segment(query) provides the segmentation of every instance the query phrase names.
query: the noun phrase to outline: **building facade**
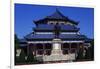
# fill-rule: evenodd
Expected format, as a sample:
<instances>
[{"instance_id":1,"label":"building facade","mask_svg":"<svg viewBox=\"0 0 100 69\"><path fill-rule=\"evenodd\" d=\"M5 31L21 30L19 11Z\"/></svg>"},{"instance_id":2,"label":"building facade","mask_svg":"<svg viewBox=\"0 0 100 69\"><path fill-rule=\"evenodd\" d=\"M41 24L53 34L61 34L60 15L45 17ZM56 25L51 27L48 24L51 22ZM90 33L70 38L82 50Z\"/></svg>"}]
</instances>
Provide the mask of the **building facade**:
<instances>
[{"instance_id":1,"label":"building facade","mask_svg":"<svg viewBox=\"0 0 100 69\"><path fill-rule=\"evenodd\" d=\"M45 18L38 20L34 21L34 22L36 26L36 27L32 29L34 30L23 38L25 39L20 39L20 47L24 49L28 56L31 52L33 54L35 58L39 61L43 61L44 63L53 62L66 62L66 61L68 62L76 60L76 59L81 57L81 56L83 57L87 54L85 53L88 48L91 47L90 41L92 41L84 35L80 35L82 34L78 31L81 29L77 27L78 23L79 22L76 22L63 15L59 10L56 10L53 14L45 17Z\"/></svg>"}]
</instances>

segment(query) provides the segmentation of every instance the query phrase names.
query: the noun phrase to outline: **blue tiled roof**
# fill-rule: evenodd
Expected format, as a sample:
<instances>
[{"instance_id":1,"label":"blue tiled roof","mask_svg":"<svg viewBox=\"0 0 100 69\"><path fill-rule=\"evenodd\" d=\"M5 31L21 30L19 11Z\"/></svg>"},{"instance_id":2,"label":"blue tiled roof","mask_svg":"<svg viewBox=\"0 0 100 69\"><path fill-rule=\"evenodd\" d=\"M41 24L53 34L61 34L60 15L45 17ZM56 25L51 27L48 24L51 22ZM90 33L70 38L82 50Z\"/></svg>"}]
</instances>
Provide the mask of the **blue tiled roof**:
<instances>
[{"instance_id":1,"label":"blue tiled roof","mask_svg":"<svg viewBox=\"0 0 100 69\"><path fill-rule=\"evenodd\" d=\"M34 29L37 30L54 30L54 25L52 24L40 24ZM62 24L58 26L62 27L61 28L61 30L71 31L72 30L78 30L80 29L72 25L64 25Z\"/></svg>"},{"instance_id":2,"label":"blue tiled roof","mask_svg":"<svg viewBox=\"0 0 100 69\"><path fill-rule=\"evenodd\" d=\"M24 38L28 39L32 38L34 34L33 33L29 33L29 34L24 37Z\"/></svg>"},{"instance_id":3,"label":"blue tiled roof","mask_svg":"<svg viewBox=\"0 0 100 69\"><path fill-rule=\"evenodd\" d=\"M44 21L49 19L50 20L58 20L67 21L72 23L76 25L79 23L75 21L74 21L63 15L60 11L56 10L54 13L42 19L34 21L36 24L37 25L39 23L44 22L46 22ZM44 24L45 24L46 23L44 23Z\"/></svg>"},{"instance_id":4,"label":"blue tiled roof","mask_svg":"<svg viewBox=\"0 0 100 69\"><path fill-rule=\"evenodd\" d=\"M27 43L26 39L19 39L20 47L24 47L27 46Z\"/></svg>"},{"instance_id":5,"label":"blue tiled roof","mask_svg":"<svg viewBox=\"0 0 100 69\"><path fill-rule=\"evenodd\" d=\"M31 34L27 36L24 38L29 39L34 39L32 40L39 39L37 40L41 39L43 40L47 39L51 39L55 38L55 35L53 34ZM75 40L81 39L85 39L87 37L83 35L71 34L61 34L60 33L59 38L64 39L70 39L68 40L73 39L77 39Z\"/></svg>"},{"instance_id":6,"label":"blue tiled roof","mask_svg":"<svg viewBox=\"0 0 100 69\"><path fill-rule=\"evenodd\" d=\"M56 12L51 15L46 17L46 18L51 19L60 19L67 20L67 16L66 18L62 13L60 13L57 9Z\"/></svg>"},{"instance_id":7,"label":"blue tiled roof","mask_svg":"<svg viewBox=\"0 0 100 69\"><path fill-rule=\"evenodd\" d=\"M27 36L24 38L31 39L53 39L54 37L54 35L48 34L31 34Z\"/></svg>"},{"instance_id":8,"label":"blue tiled roof","mask_svg":"<svg viewBox=\"0 0 100 69\"><path fill-rule=\"evenodd\" d=\"M38 29L50 30L54 29L54 25L48 24L40 24L37 26L37 30Z\"/></svg>"},{"instance_id":9,"label":"blue tiled roof","mask_svg":"<svg viewBox=\"0 0 100 69\"><path fill-rule=\"evenodd\" d=\"M87 37L83 35L70 34L71 35L67 34L62 34L64 35L60 35L59 38L64 39L77 39L75 40L80 39L85 39Z\"/></svg>"},{"instance_id":10,"label":"blue tiled roof","mask_svg":"<svg viewBox=\"0 0 100 69\"><path fill-rule=\"evenodd\" d=\"M60 25L62 30L77 30L79 28L74 27L76 26L68 25Z\"/></svg>"},{"instance_id":11,"label":"blue tiled roof","mask_svg":"<svg viewBox=\"0 0 100 69\"><path fill-rule=\"evenodd\" d=\"M19 42L24 43L28 42L25 40L27 39L19 39Z\"/></svg>"}]
</instances>

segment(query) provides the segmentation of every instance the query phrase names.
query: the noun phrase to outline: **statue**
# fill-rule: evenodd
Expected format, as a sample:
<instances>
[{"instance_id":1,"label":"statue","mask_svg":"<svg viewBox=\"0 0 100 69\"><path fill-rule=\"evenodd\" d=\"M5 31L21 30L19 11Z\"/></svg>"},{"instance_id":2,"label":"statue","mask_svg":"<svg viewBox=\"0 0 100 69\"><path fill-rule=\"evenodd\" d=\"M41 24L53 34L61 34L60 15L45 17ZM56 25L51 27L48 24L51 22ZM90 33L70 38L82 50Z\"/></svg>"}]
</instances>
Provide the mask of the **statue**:
<instances>
[{"instance_id":1,"label":"statue","mask_svg":"<svg viewBox=\"0 0 100 69\"><path fill-rule=\"evenodd\" d=\"M56 25L54 27L55 38L59 38L60 31L60 27L58 23L56 23Z\"/></svg>"}]
</instances>

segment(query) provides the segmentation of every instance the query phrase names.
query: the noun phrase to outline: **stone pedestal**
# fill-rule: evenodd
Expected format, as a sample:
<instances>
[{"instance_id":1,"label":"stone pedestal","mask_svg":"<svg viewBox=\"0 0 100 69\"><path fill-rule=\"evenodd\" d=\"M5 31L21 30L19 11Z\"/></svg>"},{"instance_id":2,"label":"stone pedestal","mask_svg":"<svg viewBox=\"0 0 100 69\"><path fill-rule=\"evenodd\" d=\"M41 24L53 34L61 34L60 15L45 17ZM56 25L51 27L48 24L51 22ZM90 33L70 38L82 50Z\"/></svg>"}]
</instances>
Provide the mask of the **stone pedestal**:
<instances>
[{"instance_id":1,"label":"stone pedestal","mask_svg":"<svg viewBox=\"0 0 100 69\"><path fill-rule=\"evenodd\" d=\"M62 54L61 47L61 39L53 39L53 43L52 41L53 45L52 53L50 54L55 55L61 55Z\"/></svg>"}]
</instances>

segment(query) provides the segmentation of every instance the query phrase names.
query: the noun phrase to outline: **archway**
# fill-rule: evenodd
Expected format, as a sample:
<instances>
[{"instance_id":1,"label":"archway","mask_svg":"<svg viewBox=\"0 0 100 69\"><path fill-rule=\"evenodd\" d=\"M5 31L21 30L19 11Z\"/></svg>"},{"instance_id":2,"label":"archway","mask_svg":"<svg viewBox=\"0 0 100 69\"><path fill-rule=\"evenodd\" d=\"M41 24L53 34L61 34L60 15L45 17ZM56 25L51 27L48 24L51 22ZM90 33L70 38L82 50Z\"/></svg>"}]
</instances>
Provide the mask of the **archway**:
<instances>
[{"instance_id":1,"label":"archway","mask_svg":"<svg viewBox=\"0 0 100 69\"><path fill-rule=\"evenodd\" d=\"M51 55L52 48L52 44L48 43L47 42L44 46L45 55Z\"/></svg>"},{"instance_id":2,"label":"archway","mask_svg":"<svg viewBox=\"0 0 100 69\"><path fill-rule=\"evenodd\" d=\"M61 47L62 51L62 52L64 55L68 54L70 46L68 43L63 43Z\"/></svg>"},{"instance_id":3,"label":"archway","mask_svg":"<svg viewBox=\"0 0 100 69\"><path fill-rule=\"evenodd\" d=\"M43 45L44 44L39 43L37 44L36 45L36 51L37 53L35 54L39 55L43 55L44 54Z\"/></svg>"}]
</instances>

